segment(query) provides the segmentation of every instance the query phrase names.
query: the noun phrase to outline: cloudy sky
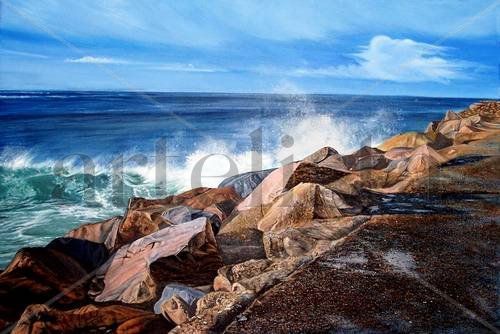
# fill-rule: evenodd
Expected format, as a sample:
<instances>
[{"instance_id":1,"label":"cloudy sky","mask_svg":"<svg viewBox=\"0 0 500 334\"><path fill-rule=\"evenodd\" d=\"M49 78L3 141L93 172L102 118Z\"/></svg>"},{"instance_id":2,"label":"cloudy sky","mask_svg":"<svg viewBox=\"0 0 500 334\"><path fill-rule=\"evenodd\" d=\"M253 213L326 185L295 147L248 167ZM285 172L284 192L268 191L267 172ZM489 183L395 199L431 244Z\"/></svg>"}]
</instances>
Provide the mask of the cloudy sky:
<instances>
[{"instance_id":1,"label":"cloudy sky","mask_svg":"<svg viewBox=\"0 0 500 334\"><path fill-rule=\"evenodd\" d=\"M68 1L43 0L19 1L4 0L0 12L0 89L53 89L241 92L371 94L435 96L497 97L499 92L498 36L500 0L466 1L454 0L416 1L234 1Z\"/></svg>"}]
</instances>

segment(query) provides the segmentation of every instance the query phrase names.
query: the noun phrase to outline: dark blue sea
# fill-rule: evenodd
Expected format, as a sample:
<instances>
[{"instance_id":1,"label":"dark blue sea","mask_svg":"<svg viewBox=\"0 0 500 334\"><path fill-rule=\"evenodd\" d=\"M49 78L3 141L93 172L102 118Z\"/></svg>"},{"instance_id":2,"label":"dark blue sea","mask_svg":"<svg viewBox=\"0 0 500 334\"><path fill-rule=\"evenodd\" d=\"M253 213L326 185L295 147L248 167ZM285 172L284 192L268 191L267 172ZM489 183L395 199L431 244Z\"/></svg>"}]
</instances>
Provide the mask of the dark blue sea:
<instances>
[{"instance_id":1,"label":"dark blue sea","mask_svg":"<svg viewBox=\"0 0 500 334\"><path fill-rule=\"evenodd\" d=\"M431 120L440 119L447 110L461 110L478 99L333 95L208 94L200 93L76 92L72 91L0 91L0 267L4 267L19 247L43 245L81 223L97 221L123 212L128 196L160 197L199 185L215 186L227 175L257 169L279 166L282 162L299 159L326 145L333 147L342 153L348 153L362 145L376 145L389 136L409 130L423 130Z\"/></svg>"}]
</instances>

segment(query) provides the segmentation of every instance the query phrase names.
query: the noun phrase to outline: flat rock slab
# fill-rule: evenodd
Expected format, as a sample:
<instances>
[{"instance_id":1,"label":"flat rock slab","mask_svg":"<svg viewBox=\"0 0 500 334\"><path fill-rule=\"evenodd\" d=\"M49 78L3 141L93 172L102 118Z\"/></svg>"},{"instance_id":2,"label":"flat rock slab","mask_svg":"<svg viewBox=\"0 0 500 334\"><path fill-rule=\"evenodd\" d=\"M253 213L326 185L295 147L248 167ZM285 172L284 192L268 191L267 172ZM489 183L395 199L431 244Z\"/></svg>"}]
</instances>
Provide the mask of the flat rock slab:
<instances>
[{"instance_id":1,"label":"flat rock slab","mask_svg":"<svg viewBox=\"0 0 500 334\"><path fill-rule=\"evenodd\" d=\"M500 228L495 218L484 219L447 215L376 215L358 231L346 239L345 243L325 254L293 275L285 282L273 288L255 301L243 314L245 321L235 321L226 329L226 333L249 333L360 332L493 332L498 325L499 306L497 298Z\"/></svg>"}]
</instances>

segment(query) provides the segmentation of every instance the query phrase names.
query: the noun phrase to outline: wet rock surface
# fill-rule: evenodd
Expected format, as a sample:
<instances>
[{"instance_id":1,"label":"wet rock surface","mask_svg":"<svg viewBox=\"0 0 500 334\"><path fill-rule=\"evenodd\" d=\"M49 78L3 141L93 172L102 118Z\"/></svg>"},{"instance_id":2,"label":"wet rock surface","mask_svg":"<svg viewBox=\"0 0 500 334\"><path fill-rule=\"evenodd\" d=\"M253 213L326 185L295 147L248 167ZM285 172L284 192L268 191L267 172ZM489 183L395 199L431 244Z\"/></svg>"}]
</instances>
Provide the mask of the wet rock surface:
<instances>
[{"instance_id":1,"label":"wet rock surface","mask_svg":"<svg viewBox=\"0 0 500 334\"><path fill-rule=\"evenodd\" d=\"M197 188L161 199L131 198L125 214L104 221L82 225L44 247L21 249L0 276L0 330L16 333L285 333L332 332L392 333L396 332L477 333L498 332L500 309L498 305L500 162L500 102L489 101L475 104L461 112L447 112L442 119L431 123L423 133L411 132L394 136L376 148L364 147L349 155L341 155L334 148L324 147L303 159L275 169L233 176L222 182L219 188Z\"/></svg>"}]
</instances>

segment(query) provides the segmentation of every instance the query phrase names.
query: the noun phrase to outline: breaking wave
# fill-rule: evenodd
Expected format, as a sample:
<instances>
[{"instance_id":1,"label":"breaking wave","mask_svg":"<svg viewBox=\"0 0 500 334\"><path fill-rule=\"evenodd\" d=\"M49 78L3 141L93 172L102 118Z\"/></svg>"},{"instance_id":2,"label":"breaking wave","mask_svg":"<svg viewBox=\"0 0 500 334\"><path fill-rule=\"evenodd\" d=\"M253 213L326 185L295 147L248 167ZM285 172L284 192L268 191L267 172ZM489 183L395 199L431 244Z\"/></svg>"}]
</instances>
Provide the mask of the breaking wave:
<instances>
[{"instance_id":1,"label":"breaking wave","mask_svg":"<svg viewBox=\"0 0 500 334\"><path fill-rule=\"evenodd\" d=\"M361 120L334 117L330 115L311 113L276 121L272 126L275 130L262 133L262 142L273 144L259 151L237 151L233 142L214 139L207 139L179 162L166 161L166 171L161 171L155 162L154 152L148 152L145 161L124 163L123 170L113 170L111 163L115 157L103 155L95 158L90 168L77 158L70 161L38 160L33 152L5 149L0 156L0 199L13 198L29 198L40 200L57 197L75 201L88 198L92 188L97 195L89 198L95 198L95 205L108 206L112 203L117 203L116 196L123 196L125 200L131 196L153 197L199 186L215 187L225 178L239 173L276 167L290 161L301 159L324 146L331 146L341 153L346 154L364 145L376 146L381 140L395 131L393 122L388 121L386 112L380 112ZM163 189L158 188L161 180ZM109 196L114 196L115 200L111 201ZM127 159L126 152L123 159Z\"/></svg>"}]
</instances>

